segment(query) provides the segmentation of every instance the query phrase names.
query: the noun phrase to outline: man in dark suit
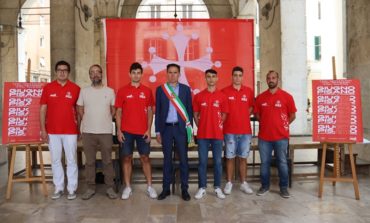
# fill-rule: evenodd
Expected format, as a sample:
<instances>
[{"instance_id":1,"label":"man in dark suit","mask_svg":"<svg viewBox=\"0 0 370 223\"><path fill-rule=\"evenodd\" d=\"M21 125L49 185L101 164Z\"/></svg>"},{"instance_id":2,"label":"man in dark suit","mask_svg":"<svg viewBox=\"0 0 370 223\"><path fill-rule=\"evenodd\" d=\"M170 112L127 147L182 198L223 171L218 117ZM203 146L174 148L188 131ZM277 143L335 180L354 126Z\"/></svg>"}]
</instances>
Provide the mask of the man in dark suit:
<instances>
[{"instance_id":1,"label":"man in dark suit","mask_svg":"<svg viewBox=\"0 0 370 223\"><path fill-rule=\"evenodd\" d=\"M158 200L162 200L170 195L170 187L172 180L172 156L174 145L178 153L180 161L180 171L181 179L182 199L186 201L190 200L190 196L188 192L188 183L189 171L187 150L188 152L188 142L193 117L191 91L189 87L178 82L180 75L180 66L176 64L167 64L167 83L158 87L156 91L155 127L156 135L158 143L162 144L164 157L163 174L163 190L158 197Z\"/></svg>"}]
</instances>

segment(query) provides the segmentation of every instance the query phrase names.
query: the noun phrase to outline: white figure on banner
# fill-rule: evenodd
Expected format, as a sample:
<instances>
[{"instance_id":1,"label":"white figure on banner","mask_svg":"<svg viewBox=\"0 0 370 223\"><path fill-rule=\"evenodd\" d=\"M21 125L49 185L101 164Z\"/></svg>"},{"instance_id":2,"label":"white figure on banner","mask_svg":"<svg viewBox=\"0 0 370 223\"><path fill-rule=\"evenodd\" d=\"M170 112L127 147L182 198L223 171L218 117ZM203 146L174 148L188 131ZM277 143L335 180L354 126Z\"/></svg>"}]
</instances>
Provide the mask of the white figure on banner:
<instances>
[{"instance_id":1,"label":"white figure on banner","mask_svg":"<svg viewBox=\"0 0 370 223\"><path fill-rule=\"evenodd\" d=\"M206 49L206 55L195 60L185 61L185 52L191 39L196 40L199 38L198 34L194 33L191 35L186 35L183 31L183 25L179 22L176 27L177 33L171 36L167 33L163 33L162 38L166 40L171 40L176 48L178 61L174 61L163 58L157 56L155 47L149 47L149 53L153 56L149 63L145 61L142 64L143 68L150 66L153 71L153 75L149 76L149 81L153 83L157 81L156 75L160 72L166 69L167 64L172 63L178 64L181 68L179 82L189 86L189 83L186 76L185 71L185 67L197 69L203 72L208 69L214 66L218 68L222 66L222 63L219 61L212 62L211 57L212 51L213 53L213 49L210 45ZM193 89L194 94L199 93L200 89Z\"/></svg>"}]
</instances>

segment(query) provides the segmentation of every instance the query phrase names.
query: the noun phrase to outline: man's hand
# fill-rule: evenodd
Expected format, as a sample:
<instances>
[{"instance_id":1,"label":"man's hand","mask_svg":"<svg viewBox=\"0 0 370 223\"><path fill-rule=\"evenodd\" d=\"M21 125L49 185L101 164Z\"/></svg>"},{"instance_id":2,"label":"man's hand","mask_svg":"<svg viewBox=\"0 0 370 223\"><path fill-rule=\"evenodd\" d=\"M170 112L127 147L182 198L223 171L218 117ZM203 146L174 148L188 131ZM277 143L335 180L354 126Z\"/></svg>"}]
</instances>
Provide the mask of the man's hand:
<instances>
[{"instance_id":1,"label":"man's hand","mask_svg":"<svg viewBox=\"0 0 370 223\"><path fill-rule=\"evenodd\" d=\"M119 129L117 132L117 137L119 142L122 143L125 141L125 138L123 134Z\"/></svg>"},{"instance_id":2,"label":"man's hand","mask_svg":"<svg viewBox=\"0 0 370 223\"><path fill-rule=\"evenodd\" d=\"M48 142L48 135L46 131L41 131L41 138L43 142Z\"/></svg>"},{"instance_id":3,"label":"man's hand","mask_svg":"<svg viewBox=\"0 0 370 223\"><path fill-rule=\"evenodd\" d=\"M143 138L144 138L146 143L150 143L151 139L151 136L149 130L148 130L144 133Z\"/></svg>"},{"instance_id":4,"label":"man's hand","mask_svg":"<svg viewBox=\"0 0 370 223\"><path fill-rule=\"evenodd\" d=\"M156 136L156 141L160 144L162 144L161 136L162 135L158 134Z\"/></svg>"}]
</instances>

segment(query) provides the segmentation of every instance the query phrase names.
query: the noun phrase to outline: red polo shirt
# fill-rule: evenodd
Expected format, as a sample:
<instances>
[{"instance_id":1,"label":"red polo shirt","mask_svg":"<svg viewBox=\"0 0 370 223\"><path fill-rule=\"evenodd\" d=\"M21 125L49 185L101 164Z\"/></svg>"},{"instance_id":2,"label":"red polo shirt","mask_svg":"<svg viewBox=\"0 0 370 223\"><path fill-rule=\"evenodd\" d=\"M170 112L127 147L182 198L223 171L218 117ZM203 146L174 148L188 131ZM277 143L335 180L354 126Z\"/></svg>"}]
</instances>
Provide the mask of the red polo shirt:
<instances>
[{"instance_id":1,"label":"red polo shirt","mask_svg":"<svg viewBox=\"0 0 370 223\"><path fill-rule=\"evenodd\" d=\"M224 93L218 90L210 92L206 89L195 95L193 103L193 111L199 113L199 119L197 137L199 139L218 139L223 140L223 126L221 113L228 113L229 111L227 99Z\"/></svg>"},{"instance_id":2,"label":"red polo shirt","mask_svg":"<svg viewBox=\"0 0 370 223\"><path fill-rule=\"evenodd\" d=\"M44 87L40 101L40 105L47 105L46 118L46 129L48 134L78 134L79 132L77 126L77 120L76 103L79 96L80 87L71 81L67 80L66 84L63 86L56 81L51 82Z\"/></svg>"},{"instance_id":3,"label":"red polo shirt","mask_svg":"<svg viewBox=\"0 0 370 223\"><path fill-rule=\"evenodd\" d=\"M152 91L147 87L141 84L137 88L129 84L120 89L117 94L115 104L115 108L122 108L121 131L124 131L133 134L143 135L148 129L148 118L147 114L148 110L148 107L153 107L154 103Z\"/></svg>"},{"instance_id":4,"label":"red polo shirt","mask_svg":"<svg viewBox=\"0 0 370 223\"><path fill-rule=\"evenodd\" d=\"M225 88L221 91L227 96L229 108L229 112L225 121L224 126L224 134L252 134L251 128L250 121L250 114L249 110L254 106L254 97L253 92L250 88L245 86L241 86L240 90L235 89L232 85Z\"/></svg>"},{"instance_id":5,"label":"red polo shirt","mask_svg":"<svg viewBox=\"0 0 370 223\"><path fill-rule=\"evenodd\" d=\"M258 137L266 141L275 141L289 138L289 115L297 111L294 101L293 97L288 93L284 91L279 88L273 95L269 90L267 90L258 96L256 100L255 105L254 112L260 116L259 125L259 135Z\"/></svg>"}]
</instances>

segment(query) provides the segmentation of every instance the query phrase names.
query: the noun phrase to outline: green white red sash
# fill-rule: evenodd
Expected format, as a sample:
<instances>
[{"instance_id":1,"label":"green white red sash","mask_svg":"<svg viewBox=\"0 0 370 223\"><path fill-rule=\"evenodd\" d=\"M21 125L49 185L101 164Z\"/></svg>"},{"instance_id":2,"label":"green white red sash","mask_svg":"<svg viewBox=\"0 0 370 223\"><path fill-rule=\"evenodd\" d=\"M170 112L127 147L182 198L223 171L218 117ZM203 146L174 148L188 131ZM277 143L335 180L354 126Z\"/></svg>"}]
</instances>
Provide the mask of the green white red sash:
<instances>
[{"instance_id":1,"label":"green white red sash","mask_svg":"<svg viewBox=\"0 0 370 223\"><path fill-rule=\"evenodd\" d=\"M167 83L166 83L162 85L161 86L161 87L167 97L174 106L180 116L186 124L186 128L187 134L188 143L191 143L192 141L192 135L193 131L189 117L189 116L185 107L180 99L176 94L171 86Z\"/></svg>"}]
</instances>

